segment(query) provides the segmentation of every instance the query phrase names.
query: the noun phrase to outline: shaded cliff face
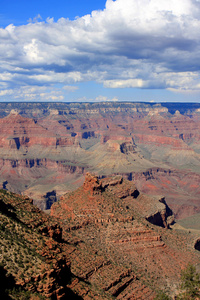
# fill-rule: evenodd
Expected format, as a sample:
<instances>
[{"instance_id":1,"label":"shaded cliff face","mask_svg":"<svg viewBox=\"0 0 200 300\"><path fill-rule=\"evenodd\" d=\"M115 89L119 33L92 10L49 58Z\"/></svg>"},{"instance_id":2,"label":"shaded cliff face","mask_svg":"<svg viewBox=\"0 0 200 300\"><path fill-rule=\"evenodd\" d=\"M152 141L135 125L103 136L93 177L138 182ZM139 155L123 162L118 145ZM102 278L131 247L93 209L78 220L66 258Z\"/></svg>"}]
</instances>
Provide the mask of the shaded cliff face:
<instances>
[{"instance_id":1,"label":"shaded cliff face","mask_svg":"<svg viewBox=\"0 0 200 300\"><path fill-rule=\"evenodd\" d=\"M176 217L183 218L200 210L196 201L199 191L199 184L195 189L195 194L191 202L190 191L187 184L200 172L200 114L198 105L185 106L179 107L181 114L177 111L178 105L153 105L141 103L97 103L85 104L73 103L69 104L61 103L43 104L39 103L19 104L17 112L10 109L16 104L7 105L2 103L0 107L0 113L3 108L7 116L0 120L0 181L3 188L31 196L40 208L45 209L49 207L46 196L50 192L55 191L57 201L64 192L73 190L83 183L85 172L91 171L102 177L113 174L126 174L131 178L132 174L138 174L138 181L141 173L145 174L150 169L162 169L165 174L165 179L161 173L157 171L156 182L148 182L149 188L145 185L144 192L165 195L168 187L174 192L166 199L173 205ZM185 176L183 182L177 174L177 179L173 180L169 172L172 169ZM167 181L169 186L165 189Z\"/></svg>"},{"instance_id":2,"label":"shaded cliff face","mask_svg":"<svg viewBox=\"0 0 200 300\"><path fill-rule=\"evenodd\" d=\"M157 289L170 289L172 296L176 293L179 285L180 271L190 261L197 263L199 259L199 252L194 249L195 236L166 229L173 220L173 215L163 198L156 197L152 198L140 193L132 182L126 180L119 176L105 178L101 180L90 174L86 174L85 182L79 189L62 197L59 202L53 204L51 208L51 215L57 217L63 228L63 233L68 242L77 244L76 251L70 254L72 272L79 278L84 278L92 286L94 285L105 292L103 299L113 295L117 299L154 299ZM73 290L78 290L80 282L74 282Z\"/></svg>"},{"instance_id":3,"label":"shaded cliff face","mask_svg":"<svg viewBox=\"0 0 200 300\"><path fill-rule=\"evenodd\" d=\"M165 195L167 202L172 209L174 213L176 219L183 219L189 216L191 216L200 212L200 204L199 200L200 194L200 188L199 184L200 180L200 175L193 172L189 172L173 169L153 168L147 170L143 172L134 172L127 174L122 175L130 180L134 181L141 192L151 195Z\"/></svg>"}]
</instances>

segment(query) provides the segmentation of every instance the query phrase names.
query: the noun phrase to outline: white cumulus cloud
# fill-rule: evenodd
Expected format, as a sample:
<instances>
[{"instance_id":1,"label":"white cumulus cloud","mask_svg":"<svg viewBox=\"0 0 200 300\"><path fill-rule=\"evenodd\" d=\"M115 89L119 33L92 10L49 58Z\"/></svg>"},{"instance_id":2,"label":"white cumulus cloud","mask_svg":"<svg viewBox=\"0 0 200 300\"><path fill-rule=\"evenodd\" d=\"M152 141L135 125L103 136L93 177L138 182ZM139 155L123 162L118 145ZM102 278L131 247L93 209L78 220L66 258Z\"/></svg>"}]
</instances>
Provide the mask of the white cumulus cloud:
<instances>
[{"instance_id":1,"label":"white cumulus cloud","mask_svg":"<svg viewBox=\"0 0 200 300\"><path fill-rule=\"evenodd\" d=\"M69 92L73 92L79 89L80 88L76 86L72 86L66 85L67 86L63 86L63 89Z\"/></svg>"},{"instance_id":2,"label":"white cumulus cloud","mask_svg":"<svg viewBox=\"0 0 200 300\"><path fill-rule=\"evenodd\" d=\"M39 15L27 25L19 26L10 25L5 28L0 28L0 84L2 88L0 96L6 95L8 91L34 86L45 86L51 88L57 84L63 85L66 91L75 91L75 87L70 85L78 82L95 81L109 88L157 88L181 90L200 90L200 2L196 0L107 0L104 10L94 11L87 15L72 21L62 18L55 22L52 18L42 22ZM64 95L54 96L61 99Z\"/></svg>"}]
</instances>

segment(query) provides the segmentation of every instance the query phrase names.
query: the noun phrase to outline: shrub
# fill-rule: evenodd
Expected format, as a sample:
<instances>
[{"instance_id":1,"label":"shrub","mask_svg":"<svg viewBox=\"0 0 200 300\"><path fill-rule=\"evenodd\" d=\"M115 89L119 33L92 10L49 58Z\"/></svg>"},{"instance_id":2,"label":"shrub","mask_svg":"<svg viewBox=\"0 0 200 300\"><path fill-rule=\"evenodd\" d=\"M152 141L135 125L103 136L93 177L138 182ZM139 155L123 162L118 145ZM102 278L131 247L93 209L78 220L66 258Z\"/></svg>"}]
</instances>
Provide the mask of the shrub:
<instances>
[{"instance_id":1,"label":"shrub","mask_svg":"<svg viewBox=\"0 0 200 300\"><path fill-rule=\"evenodd\" d=\"M162 291L158 291L156 297L155 296L154 300L171 300L171 299L166 293Z\"/></svg>"}]
</instances>

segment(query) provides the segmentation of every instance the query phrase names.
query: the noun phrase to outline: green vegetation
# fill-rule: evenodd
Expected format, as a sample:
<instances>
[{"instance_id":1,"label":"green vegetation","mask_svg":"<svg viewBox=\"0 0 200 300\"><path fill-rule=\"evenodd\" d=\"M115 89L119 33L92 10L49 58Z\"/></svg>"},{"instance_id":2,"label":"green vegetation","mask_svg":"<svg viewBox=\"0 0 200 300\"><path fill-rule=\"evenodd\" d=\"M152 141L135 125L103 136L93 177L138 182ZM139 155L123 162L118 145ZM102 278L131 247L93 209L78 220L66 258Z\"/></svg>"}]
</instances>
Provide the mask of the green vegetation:
<instances>
[{"instance_id":1,"label":"green vegetation","mask_svg":"<svg viewBox=\"0 0 200 300\"><path fill-rule=\"evenodd\" d=\"M189 264L187 268L181 272L181 289L182 291L178 298L180 300L189 300L200 299L200 277L196 270L195 266Z\"/></svg>"},{"instance_id":2,"label":"green vegetation","mask_svg":"<svg viewBox=\"0 0 200 300\"><path fill-rule=\"evenodd\" d=\"M154 300L171 300L171 298L167 295L168 294L162 291L158 291L156 297L155 296Z\"/></svg>"},{"instance_id":3,"label":"green vegetation","mask_svg":"<svg viewBox=\"0 0 200 300\"><path fill-rule=\"evenodd\" d=\"M26 300L30 299L41 300L45 300L46 298L40 294L36 293L37 292L31 293L30 291L24 290L20 287L15 287L12 289L7 289L5 292L8 298L6 299L11 299Z\"/></svg>"},{"instance_id":4,"label":"green vegetation","mask_svg":"<svg viewBox=\"0 0 200 300\"><path fill-rule=\"evenodd\" d=\"M44 299L44 297L38 294L35 290L39 281L35 281L35 277L39 276L43 270L53 269L52 263L50 264L46 257L42 255L44 249L46 245L45 242L49 240L45 235L41 234L42 226L44 224L51 224L48 217L31 204L29 200L12 193L2 190L4 191L0 191L0 260L0 276L1 280L0 285L0 294L2 299L17 299L21 300L30 299ZM27 286L20 288L19 283L24 285L25 281ZM47 281L46 277L42 280ZM32 298L33 294L36 298ZM27 290L31 288L34 290Z\"/></svg>"},{"instance_id":5,"label":"green vegetation","mask_svg":"<svg viewBox=\"0 0 200 300\"><path fill-rule=\"evenodd\" d=\"M180 294L175 298L178 300L195 300L200 299L200 276L196 270L195 266L191 264L189 264L186 269L184 269L181 273L181 277ZM156 296L153 300L171 300L172 298L166 292L159 290L161 291L158 291Z\"/></svg>"}]
</instances>

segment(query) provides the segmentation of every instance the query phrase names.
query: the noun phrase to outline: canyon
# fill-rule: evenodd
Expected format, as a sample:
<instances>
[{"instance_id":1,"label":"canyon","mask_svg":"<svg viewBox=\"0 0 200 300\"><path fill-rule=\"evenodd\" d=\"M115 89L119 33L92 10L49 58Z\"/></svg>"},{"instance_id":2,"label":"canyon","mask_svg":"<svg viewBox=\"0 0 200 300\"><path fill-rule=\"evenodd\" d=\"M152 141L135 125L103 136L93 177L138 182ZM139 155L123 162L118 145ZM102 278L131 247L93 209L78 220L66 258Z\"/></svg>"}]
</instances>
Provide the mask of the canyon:
<instances>
[{"instance_id":1,"label":"canyon","mask_svg":"<svg viewBox=\"0 0 200 300\"><path fill-rule=\"evenodd\" d=\"M180 292L181 271L190 263L200 270L199 258L200 208L200 105L196 104L148 103L0 103L0 236L0 272L1 276L0 293L9 299L41 299L119 299L155 299L160 291L169 294L170 299L174 299Z\"/></svg>"},{"instance_id":2,"label":"canyon","mask_svg":"<svg viewBox=\"0 0 200 300\"><path fill-rule=\"evenodd\" d=\"M100 178L119 174L130 180L134 181L141 191L150 195L160 195L165 196L167 202L172 209L177 220L187 218L200 213L199 189L200 169L200 105L196 103L162 103L158 104L146 103L130 103L126 102L114 103L0 103L0 182L2 188L31 197L36 205L44 210L49 209L65 192L74 190L83 184L86 172L92 172Z\"/></svg>"}]
</instances>

